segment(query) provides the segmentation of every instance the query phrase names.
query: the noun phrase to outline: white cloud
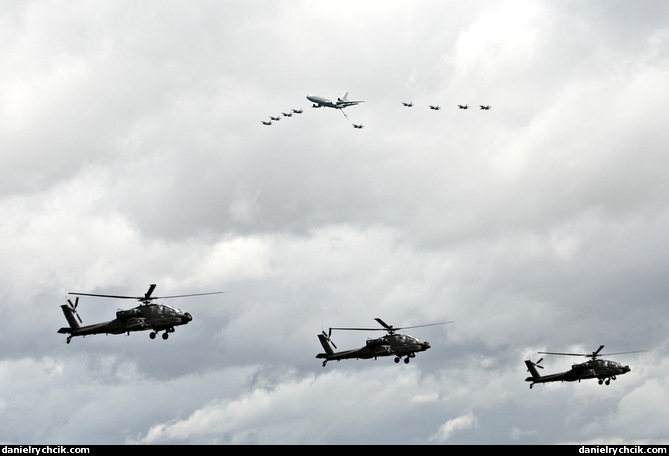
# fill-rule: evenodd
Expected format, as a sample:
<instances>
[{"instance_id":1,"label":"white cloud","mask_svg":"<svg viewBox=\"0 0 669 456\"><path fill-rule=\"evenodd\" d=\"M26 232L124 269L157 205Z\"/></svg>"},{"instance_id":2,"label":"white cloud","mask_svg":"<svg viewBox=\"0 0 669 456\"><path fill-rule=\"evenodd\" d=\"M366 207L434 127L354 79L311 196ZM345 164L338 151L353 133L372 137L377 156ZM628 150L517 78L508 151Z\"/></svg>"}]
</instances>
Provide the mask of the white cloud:
<instances>
[{"instance_id":1,"label":"white cloud","mask_svg":"<svg viewBox=\"0 0 669 456\"><path fill-rule=\"evenodd\" d=\"M430 437L430 440L436 442L443 443L449 440L456 433L478 427L478 421L476 417L471 411L466 414L453 419L449 420L441 425L436 433Z\"/></svg>"}]
</instances>

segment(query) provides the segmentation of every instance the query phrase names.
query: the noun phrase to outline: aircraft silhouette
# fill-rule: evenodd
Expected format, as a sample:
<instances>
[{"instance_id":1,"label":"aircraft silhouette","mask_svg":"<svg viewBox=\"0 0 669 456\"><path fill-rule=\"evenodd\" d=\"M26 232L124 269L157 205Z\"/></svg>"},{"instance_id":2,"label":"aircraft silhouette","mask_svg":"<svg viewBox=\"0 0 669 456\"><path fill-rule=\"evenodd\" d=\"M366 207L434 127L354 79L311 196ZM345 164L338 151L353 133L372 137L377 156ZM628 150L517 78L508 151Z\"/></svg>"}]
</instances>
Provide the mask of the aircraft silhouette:
<instances>
[{"instance_id":1,"label":"aircraft silhouette","mask_svg":"<svg viewBox=\"0 0 669 456\"><path fill-rule=\"evenodd\" d=\"M402 102L402 104L406 107L411 107L413 106L413 102Z\"/></svg>"},{"instance_id":2,"label":"aircraft silhouette","mask_svg":"<svg viewBox=\"0 0 669 456\"><path fill-rule=\"evenodd\" d=\"M68 293L77 297L74 303L68 298L68 303L60 306L70 327L61 327L57 333L69 334L66 341L69 345L73 337L101 334L119 334L150 330L149 338L154 339L159 331L164 331L162 338L167 341L170 333L174 332L176 326L185 325L192 321L192 315L188 312L184 312L177 308L151 302L156 299L162 299L220 294L224 292L216 292L180 295L157 297L151 296L156 286L151 284L147 292L142 296L137 297L113 295L84 293ZM139 306L126 310L117 310L115 319L105 322L81 326L82 321L77 311L79 296L87 296L124 299L134 299L142 302Z\"/></svg>"},{"instance_id":3,"label":"aircraft silhouette","mask_svg":"<svg viewBox=\"0 0 669 456\"><path fill-rule=\"evenodd\" d=\"M416 337L406 334L397 334L396 331L407 329L452 323L452 321L396 328L387 324L379 318L374 319L384 328L330 328L328 333L323 332L317 335L325 352L317 354L316 358L323 359L322 364L324 368L328 361L339 361L347 359L368 359L389 356L395 356L394 362L399 363L402 357L405 357L404 362L408 364L411 358L415 357L416 353L428 350L430 346L429 342L421 341ZM366 344L361 348L335 352L336 346L331 339L332 330L349 330L372 331L384 330L388 334L376 339L367 339Z\"/></svg>"},{"instance_id":4,"label":"aircraft silhouette","mask_svg":"<svg viewBox=\"0 0 669 456\"><path fill-rule=\"evenodd\" d=\"M341 109L359 104L360 103L365 102L360 100L356 101L348 100L348 91L343 96L335 101L331 100L327 98L315 95L307 95L307 99L313 103L312 107L316 108L327 107L337 109Z\"/></svg>"},{"instance_id":5,"label":"aircraft silhouette","mask_svg":"<svg viewBox=\"0 0 669 456\"><path fill-rule=\"evenodd\" d=\"M278 117L270 116L270 119L273 121L280 121L281 119L281 117Z\"/></svg>"},{"instance_id":6,"label":"aircraft silhouette","mask_svg":"<svg viewBox=\"0 0 669 456\"><path fill-rule=\"evenodd\" d=\"M281 114L285 117L292 117L293 113L292 112L286 113L282 112Z\"/></svg>"},{"instance_id":7,"label":"aircraft silhouette","mask_svg":"<svg viewBox=\"0 0 669 456\"><path fill-rule=\"evenodd\" d=\"M354 124L356 123L352 124L353 127L357 129L361 129L365 127L364 126L363 124Z\"/></svg>"},{"instance_id":8,"label":"aircraft silhouette","mask_svg":"<svg viewBox=\"0 0 669 456\"><path fill-rule=\"evenodd\" d=\"M488 110L492 107L489 105L480 105L480 109L483 110Z\"/></svg>"},{"instance_id":9,"label":"aircraft silhouette","mask_svg":"<svg viewBox=\"0 0 669 456\"><path fill-rule=\"evenodd\" d=\"M530 383L530 390L535 383L563 382L571 382L597 378L600 385L603 384L609 385L611 380L616 380L617 376L630 372L630 367L611 360L597 359L599 357L642 352L647 350L613 353L601 355L600 352L605 346L601 344L598 349L590 354L576 353L538 352L542 354L591 357L587 362L573 364L569 371L541 376L536 368L544 369L540 364L543 358L535 363L530 360L524 361L531 375L524 380Z\"/></svg>"},{"instance_id":10,"label":"aircraft silhouette","mask_svg":"<svg viewBox=\"0 0 669 456\"><path fill-rule=\"evenodd\" d=\"M300 114L304 112L303 111L302 109L292 109L292 112L296 114Z\"/></svg>"},{"instance_id":11,"label":"aircraft silhouette","mask_svg":"<svg viewBox=\"0 0 669 456\"><path fill-rule=\"evenodd\" d=\"M441 109L439 105L429 105L429 108L433 110L439 110Z\"/></svg>"},{"instance_id":12,"label":"aircraft silhouette","mask_svg":"<svg viewBox=\"0 0 669 456\"><path fill-rule=\"evenodd\" d=\"M265 125L272 125L272 121L271 120L269 121L260 121Z\"/></svg>"},{"instance_id":13,"label":"aircraft silhouette","mask_svg":"<svg viewBox=\"0 0 669 456\"><path fill-rule=\"evenodd\" d=\"M467 109L469 108L467 104L465 105L459 105L457 106L461 109Z\"/></svg>"},{"instance_id":14,"label":"aircraft silhouette","mask_svg":"<svg viewBox=\"0 0 669 456\"><path fill-rule=\"evenodd\" d=\"M365 101L360 100L354 101L348 99L348 91L343 96L339 98L335 101L327 98L316 95L307 95L307 99L313 103L312 108L318 108L325 107L332 108L340 110L348 121L348 117L344 111L344 107L345 108L356 105Z\"/></svg>"}]
</instances>

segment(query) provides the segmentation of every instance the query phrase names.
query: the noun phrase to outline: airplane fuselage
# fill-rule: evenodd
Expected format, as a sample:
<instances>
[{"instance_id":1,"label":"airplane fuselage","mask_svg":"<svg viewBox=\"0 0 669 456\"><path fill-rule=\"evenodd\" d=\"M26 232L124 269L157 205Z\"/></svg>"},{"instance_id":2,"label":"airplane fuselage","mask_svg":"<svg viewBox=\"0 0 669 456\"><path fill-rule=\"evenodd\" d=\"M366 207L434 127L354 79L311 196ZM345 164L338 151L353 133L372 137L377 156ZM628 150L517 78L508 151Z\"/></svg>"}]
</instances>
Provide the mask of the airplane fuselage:
<instances>
[{"instance_id":1,"label":"airplane fuselage","mask_svg":"<svg viewBox=\"0 0 669 456\"><path fill-rule=\"evenodd\" d=\"M335 101L321 96L309 94L305 97L313 103L312 107L317 108L323 107L327 107L337 109L343 109L347 107L356 105L363 102L359 100L357 101L351 101L347 99L348 93L339 98Z\"/></svg>"}]
</instances>

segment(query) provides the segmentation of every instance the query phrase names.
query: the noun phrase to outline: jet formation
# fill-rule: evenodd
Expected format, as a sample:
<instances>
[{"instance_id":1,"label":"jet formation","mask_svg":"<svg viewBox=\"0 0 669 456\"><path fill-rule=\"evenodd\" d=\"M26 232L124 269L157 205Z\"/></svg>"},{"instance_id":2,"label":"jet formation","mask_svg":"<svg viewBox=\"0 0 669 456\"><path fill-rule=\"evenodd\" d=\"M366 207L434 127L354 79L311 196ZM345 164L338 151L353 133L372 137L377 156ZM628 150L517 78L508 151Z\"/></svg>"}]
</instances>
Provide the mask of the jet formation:
<instances>
[{"instance_id":1,"label":"jet formation","mask_svg":"<svg viewBox=\"0 0 669 456\"><path fill-rule=\"evenodd\" d=\"M285 112L281 112L281 117L279 116L269 116L269 120L263 120L261 121L263 125L269 126L276 122L280 121L282 117L286 117L288 118L293 116L295 114L302 114L304 110L300 109L292 109L289 111Z\"/></svg>"},{"instance_id":2,"label":"jet formation","mask_svg":"<svg viewBox=\"0 0 669 456\"><path fill-rule=\"evenodd\" d=\"M348 91L343 96L333 99L327 98L319 95L309 94L305 97L312 103L312 108L329 108L339 110L348 121L349 119L344 109L364 103L364 100L348 100ZM302 114L303 110L294 108L285 112L281 112L281 116L268 116L271 120L267 121L263 120L262 125L271 125L276 122L280 121L282 117L291 117L295 114ZM428 109L436 111L443 109L439 104L430 104ZM414 106L413 101L402 101L402 105L409 108ZM464 110L470 109L468 104L457 104L458 108ZM351 123L355 129L361 129L365 126L361 123ZM491 110L491 105L479 105L480 110Z\"/></svg>"}]
</instances>

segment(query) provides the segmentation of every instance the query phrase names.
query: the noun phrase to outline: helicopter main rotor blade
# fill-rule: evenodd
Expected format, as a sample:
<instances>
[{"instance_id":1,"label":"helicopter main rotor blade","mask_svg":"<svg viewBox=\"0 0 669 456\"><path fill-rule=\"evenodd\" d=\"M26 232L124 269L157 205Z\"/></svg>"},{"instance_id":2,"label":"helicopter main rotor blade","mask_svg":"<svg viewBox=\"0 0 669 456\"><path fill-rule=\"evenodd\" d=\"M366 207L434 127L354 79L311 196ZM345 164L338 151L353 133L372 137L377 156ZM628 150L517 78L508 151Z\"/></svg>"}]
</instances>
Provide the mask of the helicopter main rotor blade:
<instances>
[{"instance_id":1,"label":"helicopter main rotor blade","mask_svg":"<svg viewBox=\"0 0 669 456\"><path fill-rule=\"evenodd\" d=\"M580 353L572 353L552 352L538 352L536 353L543 354L555 355L574 356L584 356L588 357L592 356L592 354Z\"/></svg>"},{"instance_id":2,"label":"helicopter main rotor blade","mask_svg":"<svg viewBox=\"0 0 669 456\"><path fill-rule=\"evenodd\" d=\"M142 297L127 296L119 295L96 294L90 293L78 293L70 292L67 294L82 296L103 297L111 298L126 299L145 299Z\"/></svg>"},{"instance_id":3,"label":"helicopter main rotor blade","mask_svg":"<svg viewBox=\"0 0 669 456\"><path fill-rule=\"evenodd\" d=\"M642 350L621 352L611 353L599 353L603 346L601 346L597 351L590 353L574 353L552 352L537 352L543 354L558 355L569 356L577 356L597 358L598 357L607 356L636 353L646 352L649 350Z\"/></svg>"},{"instance_id":4,"label":"helicopter main rotor blade","mask_svg":"<svg viewBox=\"0 0 669 456\"><path fill-rule=\"evenodd\" d=\"M638 350L634 351L628 351L624 352L608 353L596 355L599 356L608 356L626 354L639 353L643 352L647 352L649 350Z\"/></svg>"},{"instance_id":5,"label":"helicopter main rotor blade","mask_svg":"<svg viewBox=\"0 0 669 456\"><path fill-rule=\"evenodd\" d=\"M454 321L447 321L435 323L419 325L412 326L400 327L396 328L383 322L384 321L379 318L374 319L381 324L383 328L352 327L331 327L330 332L334 330L361 331L386 331L392 333L401 330L408 329L431 326L440 325L450 323L454 323Z\"/></svg>"},{"instance_id":6,"label":"helicopter main rotor blade","mask_svg":"<svg viewBox=\"0 0 669 456\"><path fill-rule=\"evenodd\" d=\"M599 352L602 351L603 345L600 345L598 349L591 353L572 353L550 352L537 352L546 355L552 355L573 356L588 356L592 358L595 358L599 356L607 356L605 355L600 355Z\"/></svg>"},{"instance_id":7,"label":"helicopter main rotor blade","mask_svg":"<svg viewBox=\"0 0 669 456\"><path fill-rule=\"evenodd\" d=\"M423 327L433 326L437 325L441 325L450 323L454 323L454 321L443 321L445 322L440 322L436 323L419 325L402 327L398 328L393 328L395 331L400 330L416 328Z\"/></svg>"},{"instance_id":8,"label":"helicopter main rotor blade","mask_svg":"<svg viewBox=\"0 0 669 456\"><path fill-rule=\"evenodd\" d=\"M375 320L385 328L390 331L392 331L395 329L390 325L386 324L383 320L379 318L375 318Z\"/></svg>"},{"instance_id":9,"label":"helicopter main rotor blade","mask_svg":"<svg viewBox=\"0 0 669 456\"><path fill-rule=\"evenodd\" d=\"M151 295L156 287L156 284L150 284L148 291L145 294L144 299L147 300L151 299Z\"/></svg>"},{"instance_id":10,"label":"helicopter main rotor blade","mask_svg":"<svg viewBox=\"0 0 669 456\"><path fill-rule=\"evenodd\" d=\"M170 296L152 297L149 299L160 299L177 298L184 297L201 296L208 295L221 294L225 292L221 291L218 291L216 292L199 293L195 294L175 295Z\"/></svg>"},{"instance_id":11,"label":"helicopter main rotor blade","mask_svg":"<svg viewBox=\"0 0 669 456\"><path fill-rule=\"evenodd\" d=\"M78 293L70 292L69 294L73 295L84 296L101 297L123 299L133 299L143 301L148 301L156 299L162 299L184 297L199 296L216 294L220 294L225 293L221 291L219 292L214 292L193 294L177 295L172 296L152 297L141 296L137 297L136 296L114 295L103 294L85 293Z\"/></svg>"},{"instance_id":12,"label":"helicopter main rotor blade","mask_svg":"<svg viewBox=\"0 0 669 456\"><path fill-rule=\"evenodd\" d=\"M370 328L350 327L332 327L328 329L332 332L334 330L340 330L359 331L382 331L386 329L382 328Z\"/></svg>"}]
</instances>

